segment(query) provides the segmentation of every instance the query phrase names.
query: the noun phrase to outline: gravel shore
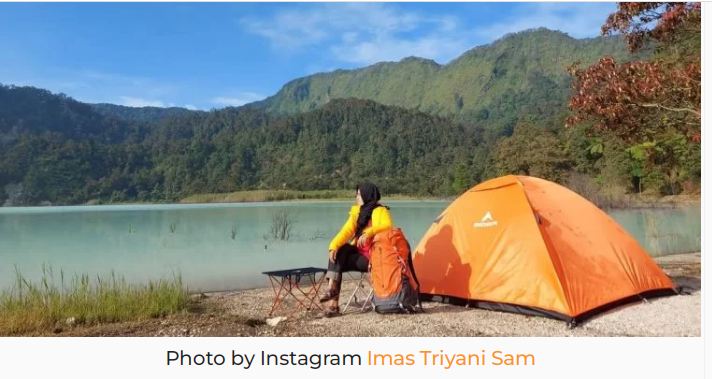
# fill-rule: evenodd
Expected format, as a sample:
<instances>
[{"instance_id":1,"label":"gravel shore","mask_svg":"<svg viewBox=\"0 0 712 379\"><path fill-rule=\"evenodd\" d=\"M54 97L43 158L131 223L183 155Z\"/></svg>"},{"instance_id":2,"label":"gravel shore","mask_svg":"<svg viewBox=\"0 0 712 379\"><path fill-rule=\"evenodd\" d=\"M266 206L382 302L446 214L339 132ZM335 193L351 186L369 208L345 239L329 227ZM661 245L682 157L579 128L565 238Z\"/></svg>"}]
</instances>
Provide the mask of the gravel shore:
<instances>
[{"instance_id":1,"label":"gravel shore","mask_svg":"<svg viewBox=\"0 0 712 379\"><path fill-rule=\"evenodd\" d=\"M658 258L658 263L677 284L687 288L691 294L657 298L644 302L634 302L599 315L572 329L567 328L566 322L545 318L468 308L431 302L424 304L425 313L413 315L380 315L373 312L362 313L355 311L333 318L322 318L315 312L302 312L283 318L267 318L274 294L271 288L194 295L189 311L164 318L145 321L74 328L58 332L57 335L106 336L700 336L701 329L700 253L689 253ZM342 293L348 294L355 286L355 281L345 281Z\"/></svg>"}]
</instances>

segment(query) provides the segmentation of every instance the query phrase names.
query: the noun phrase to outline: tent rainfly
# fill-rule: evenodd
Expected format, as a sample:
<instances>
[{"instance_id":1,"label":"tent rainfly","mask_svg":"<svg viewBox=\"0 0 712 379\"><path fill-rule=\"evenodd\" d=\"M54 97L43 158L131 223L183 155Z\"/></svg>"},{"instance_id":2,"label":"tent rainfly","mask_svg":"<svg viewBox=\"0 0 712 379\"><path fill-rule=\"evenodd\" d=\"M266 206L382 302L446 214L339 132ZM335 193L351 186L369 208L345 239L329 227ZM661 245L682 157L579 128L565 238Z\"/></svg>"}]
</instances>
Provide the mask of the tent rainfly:
<instances>
[{"instance_id":1,"label":"tent rainfly","mask_svg":"<svg viewBox=\"0 0 712 379\"><path fill-rule=\"evenodd\" d=\"M450 204L434 222L414 250L413 257L422 298L455 303L466 303L475 307L551 317L567 321L572 325L596 313L636 299L676 293L674 283L656 264L634 238L609 216L590 202L567 188L539 178L509 175L483 182L464 193Z\"/></svg>"}]
</instances>

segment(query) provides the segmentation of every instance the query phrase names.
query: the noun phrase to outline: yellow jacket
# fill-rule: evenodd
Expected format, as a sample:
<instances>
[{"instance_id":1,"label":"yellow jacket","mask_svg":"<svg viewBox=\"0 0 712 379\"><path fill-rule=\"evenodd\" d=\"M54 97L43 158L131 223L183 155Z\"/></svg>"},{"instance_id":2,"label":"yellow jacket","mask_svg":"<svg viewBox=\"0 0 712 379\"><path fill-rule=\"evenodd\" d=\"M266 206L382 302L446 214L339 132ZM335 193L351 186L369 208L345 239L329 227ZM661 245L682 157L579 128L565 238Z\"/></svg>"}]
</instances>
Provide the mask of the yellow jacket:
<instances>
[{"instance_id":1,"label":"yellow jacket","mask_svg":"<svg viewBox=\"0 0 712 379\"><path fill-rule=\"evenodd\" d=\"M329 250L337 250L342 246L347 243L355 244L354 238L357 227L357 222L360 209L359 205L353 205L350 210L348 218L338 233L333 238L329 245ZM371 218L371 225L365 228L362 234L371 238L376 234L382 231L387 230L392 227L392 221L390 213L386 207L378 207L373 210Z\"/></svg>"}]
</instances>

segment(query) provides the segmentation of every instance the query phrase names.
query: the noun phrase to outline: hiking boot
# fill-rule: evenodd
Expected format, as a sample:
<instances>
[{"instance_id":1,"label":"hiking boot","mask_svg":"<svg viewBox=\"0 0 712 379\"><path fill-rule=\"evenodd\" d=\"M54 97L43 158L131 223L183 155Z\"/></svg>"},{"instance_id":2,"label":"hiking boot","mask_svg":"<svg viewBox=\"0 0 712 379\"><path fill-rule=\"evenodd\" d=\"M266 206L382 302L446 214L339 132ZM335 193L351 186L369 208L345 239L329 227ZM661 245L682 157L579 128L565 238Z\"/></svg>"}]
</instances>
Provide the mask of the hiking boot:
<instances>
[{"instance_id":1,"label":"hiking boot","mask_svg":"<svg viewBox=\"0 0 712 379\"><path fill-rule=\"evenodd\" d=\"M319 302L322 302L320 303L326 302L335 298L339 295L338 291L332 289L328 289L322 297L320 297Z\"/></svg>"},{"instance_id":2,"label":"hiking boot","mask_svg":"<svg viewBox=\"0 0 712 379\"><path fill-rule=\"evenodd\" d=\"M339 306L335 306L331 306L326 308L323 313L323 317L329 318L333 317L338 316L341 314Z\"/></svg>"},{"instance_id":3,"label":"hiking boot","mask_svg":"<svg viewBox=\"0 0 712 379\"><path fill-rule=\"evenodd\" d=\"M338 299L340 292L340 281L339 281L331 279L329 281L329 287L325 293L321 298L320 296L319 302L324 302L336 299Z\"/></svg>"}]
</instances>

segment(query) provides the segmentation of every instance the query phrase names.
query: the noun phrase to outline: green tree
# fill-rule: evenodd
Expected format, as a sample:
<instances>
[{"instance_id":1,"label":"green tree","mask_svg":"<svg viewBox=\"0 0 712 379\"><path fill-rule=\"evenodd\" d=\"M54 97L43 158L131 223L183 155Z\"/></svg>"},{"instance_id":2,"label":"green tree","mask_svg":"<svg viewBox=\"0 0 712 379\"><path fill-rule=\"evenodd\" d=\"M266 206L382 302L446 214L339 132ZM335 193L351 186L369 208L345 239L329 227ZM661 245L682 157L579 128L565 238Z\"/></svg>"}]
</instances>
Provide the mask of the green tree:
<instances>
[{"instance_id":1,"label":"green tree","mask_svg":"<svg viewBox=\"0 0 712 379\"><path fill-rule=\"evenodd\" d=\"M519 124L515 128L511 137L502 138L496 145L494 154L496 171L498 175L513 174L520 174L534 176L554 181L561 182L565 172L571 168L571 161L564 151L563 144L555 134L547 130L527 124Z\"/></svg>"}]
</instances>

